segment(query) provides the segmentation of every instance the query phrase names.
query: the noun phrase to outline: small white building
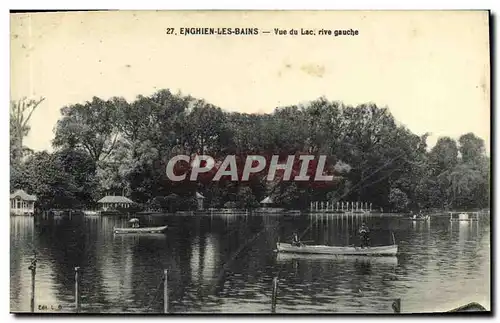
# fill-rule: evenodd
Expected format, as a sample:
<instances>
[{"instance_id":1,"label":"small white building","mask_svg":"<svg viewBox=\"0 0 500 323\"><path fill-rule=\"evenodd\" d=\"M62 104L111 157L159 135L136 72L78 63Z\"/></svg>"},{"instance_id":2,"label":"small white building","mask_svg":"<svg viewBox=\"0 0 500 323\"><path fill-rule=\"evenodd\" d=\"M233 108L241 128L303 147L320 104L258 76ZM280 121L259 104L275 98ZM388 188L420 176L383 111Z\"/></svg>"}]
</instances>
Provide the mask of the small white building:
<instances>
[{"instance_id":1,"label":"small white building","mask_svg":"<svg viewBox=\"0 0 500 323\"><path fill-rule=\"evenodd\" d=\"M97 202L101 205L101 210L106 211L110 210L114 210L118 208L128 208L135 204L133 201L124 196L106 196Z\"/></svg>"},{"instance_id":2,"label":"small white building","mask_svg":"<svg viewBox=\"0 0 500 323\"><path fill-rule=\"evenodd\" d=\"M11 214L18 215L34 215L34 205L37 200L37 196L27 194L24 190L20 189L10 195L10 210Z\"/></svg>"}]
</instances>

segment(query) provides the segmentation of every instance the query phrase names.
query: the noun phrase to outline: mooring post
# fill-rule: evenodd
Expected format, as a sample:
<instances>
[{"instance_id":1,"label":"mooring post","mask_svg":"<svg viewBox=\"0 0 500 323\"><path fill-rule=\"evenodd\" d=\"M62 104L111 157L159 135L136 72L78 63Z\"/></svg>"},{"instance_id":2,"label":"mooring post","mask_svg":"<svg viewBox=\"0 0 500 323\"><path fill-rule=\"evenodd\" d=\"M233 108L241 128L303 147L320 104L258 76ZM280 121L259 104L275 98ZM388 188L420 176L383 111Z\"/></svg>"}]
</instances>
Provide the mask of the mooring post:
<instances>
[{"instance_id":1,"label":"mooring post","mask_svg":"<svg viewBox=\"0 0 500 323\"><path fill-rule=\"evenodd\" d=\"M273 278L273 282L272 297L271 312L274 313L276 312L277 294L278 282L278 278L276 277Z\"/></svg>"},{"instance_id":2,"label":"mooring post","mask_svg":"<svg viewBox=\"0 0 500 323\"><path fill-rule=\"evenodd\" d=\"M165 269L164 271L164 275L163 279L164 283L164 313L168 313L168 269Z\"/></svg>"},{"instance_id":3,"label":"mooring post","mask_svg":"<svg viewBox=\"0 0 500 323\"><path fill-rule=\"evenodd\" d=\"M75 308L77 314L79 311L79 273L79 267L75 267L74 269L75 273Z\"/></svg>"},{"instance_id":4,"label":"mooring post","mask_svg":"<svg viewBox=\"0 0 500 323\"><path fill-rule=\"evenodd\" d=\"M35 313L35 284L36 268L37 258L36 251L34 251L34 258L33 258L29 267L29 268L31 271L31 295L30 306L31 312Z\"/></svg>"},{"instance_id":5,"label":"mooring post","mask_svg":"<svg viewBox=\"0 0 500 323\"><path fill-rule=\"evenodd\" d=\"M399 298L397 299L392 303L392 307L394 311L394 313L401 313L401 299Z\"/></svg>"}]
</instances>

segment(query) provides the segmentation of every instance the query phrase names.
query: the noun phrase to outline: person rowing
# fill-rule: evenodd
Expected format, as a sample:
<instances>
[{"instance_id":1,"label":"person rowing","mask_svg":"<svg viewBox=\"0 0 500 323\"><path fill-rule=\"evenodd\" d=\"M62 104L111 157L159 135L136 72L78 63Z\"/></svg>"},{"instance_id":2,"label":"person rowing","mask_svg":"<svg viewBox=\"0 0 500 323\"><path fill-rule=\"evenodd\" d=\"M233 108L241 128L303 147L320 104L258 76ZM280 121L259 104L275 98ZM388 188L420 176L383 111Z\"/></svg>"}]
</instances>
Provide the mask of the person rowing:
<instances>
[{"instance_id":1,"label":"person rowing","mask_svg":"<svg viewBox=\"0 0 500 323\"><path fill-rule=\"evenodd\" d=\"M369 247L370 241L369 235L370 231L368 227L367 227L365 223L362 223L361 227L359 229L360 238L360 242L361 248L368 247Z\"/></svg>"},{"instance_id":2,"label":"person rowing","mask_svg":"<svg viewBox=\"0 0 500 323\"><path fill-rule=\"evenodd\" d=\"M297 233L295 231L292 236L292 241L291 245L293 246L297 246L300 247L302 243L301 244L300 239Z\"/></svg>"}]
</instances>

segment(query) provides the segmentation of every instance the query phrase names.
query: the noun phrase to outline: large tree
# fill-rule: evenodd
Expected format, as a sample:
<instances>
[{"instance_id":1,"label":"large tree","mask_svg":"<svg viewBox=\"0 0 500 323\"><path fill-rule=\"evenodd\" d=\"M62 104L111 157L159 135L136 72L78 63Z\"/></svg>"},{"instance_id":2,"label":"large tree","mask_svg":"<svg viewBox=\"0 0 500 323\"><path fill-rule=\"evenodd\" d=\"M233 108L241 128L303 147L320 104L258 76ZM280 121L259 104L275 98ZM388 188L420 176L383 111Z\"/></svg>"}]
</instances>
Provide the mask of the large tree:
<instances>
[{"instance_id":1,"label":"large tree","mask_svg":"<svg viewBox=\"0 0 500 323\"><path fill-rule=\"evenodd\" d=\"M106 159L111 153L115 147L119 134L117 130L117 107L112 100L105 101L95 96L91 101L81 104L70 105L61 109L62 118L57 122L53 143L54 147L68 149L82 149L86 151L96 164Z\"/></svg>"}]
</instances>

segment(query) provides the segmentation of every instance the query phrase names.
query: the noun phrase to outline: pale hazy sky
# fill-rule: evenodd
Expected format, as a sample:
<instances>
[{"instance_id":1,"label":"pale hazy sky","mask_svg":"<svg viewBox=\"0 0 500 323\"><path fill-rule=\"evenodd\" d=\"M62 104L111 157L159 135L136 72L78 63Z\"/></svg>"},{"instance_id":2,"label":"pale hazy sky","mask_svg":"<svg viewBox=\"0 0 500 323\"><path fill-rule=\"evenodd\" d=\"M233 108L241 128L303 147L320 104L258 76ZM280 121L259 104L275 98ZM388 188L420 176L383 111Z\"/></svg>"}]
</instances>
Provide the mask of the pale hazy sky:
<instances>
[{"instance_id":1,"label":"pale hazy sky","mask_svg":"<svg viewBox=\"0 0 500 323\"><path fill-rule=\"evenodd\" d=\"M53 129L60 115L60 108L66 105L83 102L97 96L105 99L118 95L132 101L139 94L147 95L164 88L201 98L226 110L246 112L271 112L277 107L312 100L322 96L354 105L369 102L388 107L398 121L417 134L433 133L428 143L433 146L438 136L457 137L471 131L484 139L489 151L490 133L490 91L488 13L479 11L469 12L268 12L137 12L69 13L45 13L11 16L11 95L13 100L23 97L47 97L32 118L32 129L24 144L35 150L50 149ZM260 30L314 28L359 30L359 36L278 36L261 33L257 36L177 36L165 34L165 29L171 27L239 27L254 27Z\"/></svg>"}]
</instances>

